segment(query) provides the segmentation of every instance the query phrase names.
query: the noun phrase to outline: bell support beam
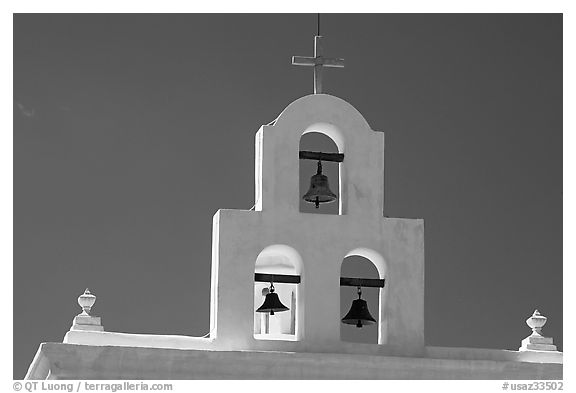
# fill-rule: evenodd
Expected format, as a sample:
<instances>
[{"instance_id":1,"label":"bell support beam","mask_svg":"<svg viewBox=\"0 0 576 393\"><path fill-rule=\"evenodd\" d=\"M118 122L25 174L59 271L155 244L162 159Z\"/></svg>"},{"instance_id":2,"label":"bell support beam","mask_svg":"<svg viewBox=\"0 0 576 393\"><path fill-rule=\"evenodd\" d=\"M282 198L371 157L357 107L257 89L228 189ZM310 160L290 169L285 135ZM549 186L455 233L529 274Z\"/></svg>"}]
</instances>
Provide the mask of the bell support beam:
<instances>
[{"instance_id":1,"label":"bell support beam","mask_svg":"<svg viewBox=\"0 0 576 393\"><path fill-rule=\"evenodd\" d=\"M366 279L358 278L340 277L340 286L366 287L376 287L383 288L385 285L385 279Z\"/></svg>"},{"instance_id":2,"label":"bell support beam","mask_svg":"<svg viewBox=\"0 0 576 393\"><path fill-rule=\"evenodd\" d=\"M301 281L301 277L297 275L271 274L261 273L255 273L254 278L256 282L276 283L280 283L299 284ZM360 278L340 277L340 286L365 287L377 287L381 288L385 286L385 279L366 279Z\"/></svg>"},{"instance_id":3,"label":"bell support beam","mask_svg":"<svg viewBox=\"0 0 576 393\"><path fill-rule=\"evenodd\" d=\"M277 283L281 283L298 284L302 281L299 275L293 275L275 274L255 273L254 278L256 282Z\"/></svg>"},{"instance_id":4,"label":"bell support beam","mask_svg":"<svg viewBox=\"0 0 576 393\"><path fill-rule=\"evenodd\" d=\"M343 162L344 158L344 154L340 153L327 153L319 152L303 151L299 151L299 159L306 159L320 161Z\"/></svg>"}]
</instances>

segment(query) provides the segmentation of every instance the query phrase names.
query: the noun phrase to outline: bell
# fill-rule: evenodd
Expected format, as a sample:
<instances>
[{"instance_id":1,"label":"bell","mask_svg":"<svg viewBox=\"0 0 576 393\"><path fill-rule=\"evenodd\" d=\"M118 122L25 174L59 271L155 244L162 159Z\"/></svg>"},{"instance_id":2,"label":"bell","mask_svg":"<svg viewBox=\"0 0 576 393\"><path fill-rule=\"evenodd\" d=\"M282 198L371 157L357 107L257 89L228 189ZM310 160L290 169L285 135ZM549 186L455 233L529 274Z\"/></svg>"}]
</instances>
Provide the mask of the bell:
<instances>
[{"instance_id":1,"label":"bell","mask_svg":"<svg viewBox=\"0 0 576 393\"><path fill-rule=\"evenodd\" d=\"M265 300L263 304L255 312L269 313L273 316L275 312L280 312L289 310L289 308L283 305L280 300L278 296L274 291L275 291L273 284L271 282L270 290L268 294L266 294Z\"/></svg>"},{"instance_id":2,"label":"bell","mask_svg":"<svg viewBox=\"0 0 576 393\"><path fill-rule=\"evenodd\" d=\"M329 188L327 176L322 174L322 166L321 161L318 161L317 173L311 177L310 187L307 193L303 197L304 200L311 203L314 203L316 208L318 208L320 203L327 203L335 201L337 197Z\"/></svg>"},{"instance_id":3,"label":"bell","mask_svg":"<svg viewBox=\"0 0 576 393\"><path fill-rule=\"evenodd\" d=\"M358 287L358 298L353 301L351 308L347 314L343 317L341 321L346 324L355 325L360 328L364 325L368 325L375 324L376 320L372 317L369 311L367 306L367 302L361 298L361 289L362 288Z\"/></svg>"}]
</instances>

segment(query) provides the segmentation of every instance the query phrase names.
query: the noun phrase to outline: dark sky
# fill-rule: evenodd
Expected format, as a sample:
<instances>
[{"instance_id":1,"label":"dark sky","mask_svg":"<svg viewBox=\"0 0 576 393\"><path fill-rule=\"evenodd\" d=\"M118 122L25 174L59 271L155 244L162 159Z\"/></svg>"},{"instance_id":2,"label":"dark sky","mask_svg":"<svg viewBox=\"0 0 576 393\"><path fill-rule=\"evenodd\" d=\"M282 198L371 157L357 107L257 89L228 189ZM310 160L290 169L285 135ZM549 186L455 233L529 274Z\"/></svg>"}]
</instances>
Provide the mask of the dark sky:
<instances>
[{"instance_id":1,"label":"dark sky","mask_svg":"<svg viewBox=\"0 0 576 393\"><path fill-rule=\"evenodd\" d=\"M41 342L60 342L78 312L76 297L88 286L98 297L94 310L108 331L204 336L208 331L212 217L219 208L249 209L254 203L254 135L262 124L270 123L291 101L312 92L312 69L290 66L291 55L312 55L316 16L301 14L24 15L14 15L14 378L22 378ZM537 308L550 319L544 330L562 349L562 19L561 14L368 14L325 14L321 20L327 55L346 58L346 69L326 71L324 90L355 105L374 129L386 132L385 216L425 219L426 256L425 321L427 345L517 349L529 330L523 321Z\"/></svg>"}]
</instances>

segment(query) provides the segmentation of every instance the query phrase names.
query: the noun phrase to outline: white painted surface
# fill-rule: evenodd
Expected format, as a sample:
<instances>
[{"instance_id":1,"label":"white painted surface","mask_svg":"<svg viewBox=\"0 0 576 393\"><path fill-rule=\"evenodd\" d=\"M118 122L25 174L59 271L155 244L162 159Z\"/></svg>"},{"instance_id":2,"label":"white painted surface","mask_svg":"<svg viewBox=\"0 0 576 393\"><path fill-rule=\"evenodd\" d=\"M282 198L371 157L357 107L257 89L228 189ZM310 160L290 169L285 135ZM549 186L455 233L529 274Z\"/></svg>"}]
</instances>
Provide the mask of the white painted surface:
<instances>
[{"instance_id":1,"label":"white painted surface","mask_svg":"<svg viewBox=\"0 0 576 393\"><path fill-rule=\"evenodd\" d=\"M386 287L380 291L379 330L379 344L390 344L403 354L421 355L424 350L424 220L383 217L384 134L373 130L355 108L339 98L323 94L306 96L290 104L272 125L261 127L256 138L256 200L256 211L220 210L214 217L212 294L211 305L213 334L224 349L281 349L285 344L269 340L257 343L253 335L254 317L254 266L261 252L271 246L282 247L299 261L302 281L298 286L296 333L300 347L318 348L322 351L342 352L347 344L340 341L339 279L341 263L347 255L361 255L371 260L376 265L381 278L386 278ZM339 200L341 216L299 213L299 144L302 134L312 131L321 132L333 138L340 152L345 154L344 162L340 164L341 187ZM290 258L279 252L277 258Z\"/></svg>"},{"instance_id":2,"label":"white painted surface","mask_svg":"<svg viewBox=\"0 0 576 393\"><path fill-rule=\"evenodd\" d=\"M37 355L38 361L31 366L26 379L133 379L137 380L156 379L366 379L499 379L514 380L562 379L562 364L529 363L513 361L440 359L434 358L415 358L361 355L304 353L241 351L215 351L109 347L48 343L41 346Z\"/></svg>"},{"instance_id":3,"label":"white painted surface","mask_svg":"<svg viewBox=\"0 0 576 393\"><path fill-rule=\"evenodd\" d=\"M99 331L105 330L101 324L101 318L93 316L81 314L74 318L72 326L70 330L76 330Z\"/></svg>"}]
</instances>

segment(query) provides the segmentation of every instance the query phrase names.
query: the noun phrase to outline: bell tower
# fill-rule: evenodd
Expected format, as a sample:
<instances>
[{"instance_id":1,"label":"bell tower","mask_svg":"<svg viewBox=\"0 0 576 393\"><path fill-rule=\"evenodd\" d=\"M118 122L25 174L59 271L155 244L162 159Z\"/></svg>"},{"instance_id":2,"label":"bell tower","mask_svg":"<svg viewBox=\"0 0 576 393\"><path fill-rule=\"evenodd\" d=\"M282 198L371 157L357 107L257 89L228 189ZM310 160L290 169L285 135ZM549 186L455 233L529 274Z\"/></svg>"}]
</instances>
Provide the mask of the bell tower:
<instances>
[{"instance_id":1,"label":"bell tower","mask_svg":"<svg viewBox=\"0 0 576 393\"><path fill-rule=\"evenodd\" d=\"M294 101L272 123L262 126L256 134L255 191L255 211L219 210L213 220L212 288L211 293L211 334L222 348L327 352L357 352L414 355L424 351L424 230L423 219L383 218L384 172L384 133L372 130L358 111L342 99L326 94L312 94ZM299 151L299 142L303 134L314 131L324 134L336 143L340 158L340 215L300 213L299 160L308 154ZM378 345L343 342L340 337L340 286L348 282L339 275L344 258L355 255L365 257L377 267L380 281L385 285L379 289L379 304L368 305L378 326ZM268 315L267 323L256 311L262 303L270 281L275 279L275 274L292 277L292 282L273 282L280 302L291 310Z\"/></svg>"},{"instance_id":2,"label":"bell tower","mask_svg":"<svg viewBox=\"0 0 576 393\"><path fill-rule=\"evenodd\" d=\"M213 237L211 303L211 337L218 348L229 349L282 350L288 351L416 355L424 353L424 220L383 217L384 189L384 133L373 130L357 110L342 99L322 93L324 67L344 67L344 59L325 57L318 15L318 32L314 41L314 57L293 56L292 65L314 67L314 93L294 101L272 122L260 128L255 137L255 211L219 210L213 218ZM377 345L342 342L340 327L342 323L361 327L377 323L378 333ZM343 259L359 255L371 262L378 272L378 279L340 276ZM301 151L300 146L302 136L312 132L323 134L334 142L338 152ZM304 195L300 194L300 160L317 160L317 172L311 175L310 187ZM338 215L314 214L300 212L300 198L318 207L322 204L338 201ZM358 296L346 316L340 315L340 286L357 286ZM330 190L328 178L322 171L322 162L338 162L337 194ZM362 287L378 287L378 304L369 305L378 315L373 317L362 295Z\"/></svg>"}]
</instances>

